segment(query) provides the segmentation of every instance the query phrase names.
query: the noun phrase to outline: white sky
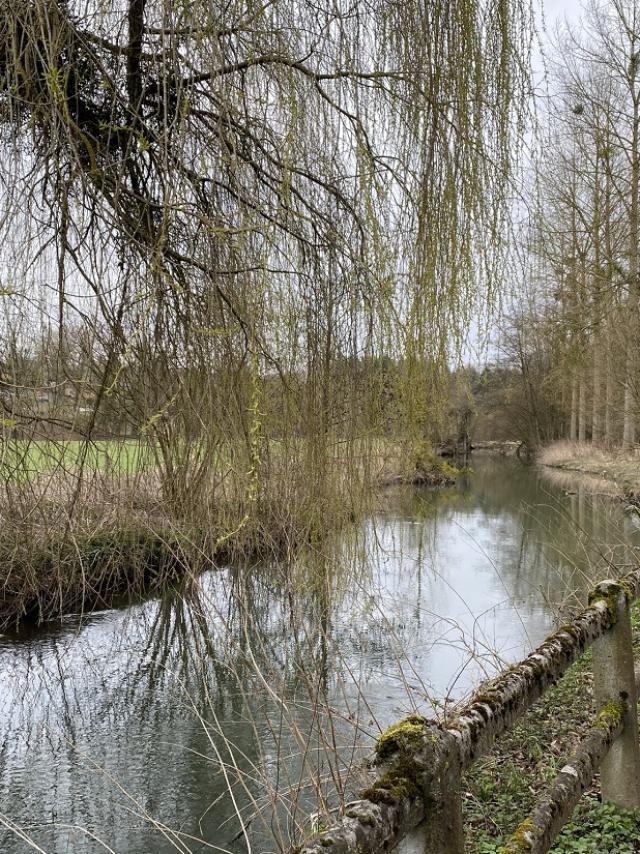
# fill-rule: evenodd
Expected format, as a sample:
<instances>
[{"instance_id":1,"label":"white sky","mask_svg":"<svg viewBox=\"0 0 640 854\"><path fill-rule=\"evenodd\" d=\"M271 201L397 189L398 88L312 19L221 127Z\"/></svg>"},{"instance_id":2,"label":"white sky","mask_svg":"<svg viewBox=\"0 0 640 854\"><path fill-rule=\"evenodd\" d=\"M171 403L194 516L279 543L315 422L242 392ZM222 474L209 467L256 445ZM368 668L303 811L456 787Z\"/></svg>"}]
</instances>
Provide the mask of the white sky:
<instances>
[{"instance_id":1,"label":"white sky","mask_svg":"<svg viewBox=\"0 0 640 854\"><path fill-rule=\"evenodd\" d=\"M542 4L545 16L549 25L559 16L566 15L567 18L574 19L579 16L581 5L581 0L542 0Z\"/></svg>"},{"instance_id":2,"label":"white sky","mask_svg":"<svg viewBox=\"0 0 640 854\"><path fill-rule=\"evenodd\" d=\"M553 36L556 26L564 20L574 24L581 17L584 0L536 0L535 4L537 25L539 29L539 34L544 44L549 41L549 37ZM537 66L539 62L537 48L534 48L533 65ZM544 19L544 33L541 29L540 24Z\"/></svg>"},{"instance_id":3,"label":"white sky","mask_svg":"<svg viewBox=\"0 0 640 854\"><path fill-rule=\"evenodd\" d=\"M541 49L549 60L553 52L549 42L552 38L558 25L565 20L571 24L576 24L582 16L583 6L588 0L534 0L533 4L538 37L541 44L534 40L531 59L532 63L534 87L545 93L544 74L545 65L542 60ZM462 362L480 367L496 358L496 346L500 336L496 336L495 317L487 330L476 318L472 321L466 346L463 350Z\"/></svg>"}]
</instances>

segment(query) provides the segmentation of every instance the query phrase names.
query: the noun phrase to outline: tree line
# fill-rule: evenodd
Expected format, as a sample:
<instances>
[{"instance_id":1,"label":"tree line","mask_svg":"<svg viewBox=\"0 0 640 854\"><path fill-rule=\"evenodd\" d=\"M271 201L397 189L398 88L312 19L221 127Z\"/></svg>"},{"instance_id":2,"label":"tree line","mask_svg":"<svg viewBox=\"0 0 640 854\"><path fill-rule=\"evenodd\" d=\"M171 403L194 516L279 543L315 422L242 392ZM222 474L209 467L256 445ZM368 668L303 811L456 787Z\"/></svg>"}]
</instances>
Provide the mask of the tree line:
<instances>
[{"instance_id":1,"label":"tree line","mask_svg":"<svg viewBox=\"0 0 640 854\"><path fill-rule=\"evenodd\" d=\"M511 401L520 435L535 445L558 437L632 449L637 443L640 412L640 259L639 236L640 208L640 4L634 0L590 1L585 5L578 25L561 27L555 35L537 147L528 182L528 211L519 246L519 272L514 275L514 297L500 336L502 364L517 370L517 380L511 383Z\"/></svg>"}]
</instances>

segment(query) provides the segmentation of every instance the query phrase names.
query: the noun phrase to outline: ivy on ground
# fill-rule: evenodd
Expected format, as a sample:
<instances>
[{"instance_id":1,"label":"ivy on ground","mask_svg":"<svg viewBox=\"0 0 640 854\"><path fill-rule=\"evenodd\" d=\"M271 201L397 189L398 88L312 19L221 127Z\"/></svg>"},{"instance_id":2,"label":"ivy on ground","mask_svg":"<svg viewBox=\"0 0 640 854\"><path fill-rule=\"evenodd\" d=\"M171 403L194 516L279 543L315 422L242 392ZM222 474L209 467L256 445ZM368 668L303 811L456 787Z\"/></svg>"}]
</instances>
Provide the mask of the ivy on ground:
<instances>
[{"instance_id":1,"label":"ivy on ground","mask_svg":"<svg viewBox=\"0 0 640 854\"><path fill-rule=\"evenodd\" d=\"M513 729L499 740L491 753L474 764L465 777L463 806L468 850L477 854L497 854L517 825L528 816L538 795L557 775L577 742L593 720L596 712L592 695L591 654L587 653L573 666L559 683L550 689ZM550 854L633 854L640 851L640 813L631 813L600 801L598 777L577 806L571 822L564 827ZM632 613L636 659L640 659L640 614L635 607Z\"/></svg>"}]
</instances>

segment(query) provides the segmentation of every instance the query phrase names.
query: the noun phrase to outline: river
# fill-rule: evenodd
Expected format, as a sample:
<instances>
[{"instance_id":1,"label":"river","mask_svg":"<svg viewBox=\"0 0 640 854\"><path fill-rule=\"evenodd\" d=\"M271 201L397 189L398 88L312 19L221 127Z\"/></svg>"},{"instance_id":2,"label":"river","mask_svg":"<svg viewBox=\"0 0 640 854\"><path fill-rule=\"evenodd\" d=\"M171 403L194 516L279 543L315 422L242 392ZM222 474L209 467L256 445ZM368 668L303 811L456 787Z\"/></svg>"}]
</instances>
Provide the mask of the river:
<instances>
[{"instance_id":1,"label":"river","mask_svg":"<svg viewBox=\"0 0 640 854\"><path fill-rule=\"evenodd\" d=\"M415 708L426 715L444 715L474 684L524 655L553 629L562 608L580 601L593 579L612 575L611 565L629 565L640 539L636 518L615 501L590 493L581 485L556 485L536 469L499 456L476 457L472 473L447 490L393 489L383 496L378 512L340 536L324 556L310 552L293 567L262 566L205 573L162 599L65 620L63 625L0 641L0 851L9 854L43 851L53 854L157 854L216 851L277 851L294 825L323 797L331 804L337 791L358 789L358 759L379 730Z\"/></svg>"}]
</instances>

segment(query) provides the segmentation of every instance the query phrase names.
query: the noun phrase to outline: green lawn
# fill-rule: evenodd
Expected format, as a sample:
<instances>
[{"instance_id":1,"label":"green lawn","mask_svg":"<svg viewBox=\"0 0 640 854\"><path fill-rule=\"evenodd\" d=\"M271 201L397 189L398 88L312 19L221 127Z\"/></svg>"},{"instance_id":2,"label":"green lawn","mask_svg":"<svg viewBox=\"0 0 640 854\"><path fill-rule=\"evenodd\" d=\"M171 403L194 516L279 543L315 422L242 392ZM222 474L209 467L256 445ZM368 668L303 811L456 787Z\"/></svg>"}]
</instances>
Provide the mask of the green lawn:
<instances>
[{"instance_id":1,"label":"green lawn","mask_svg":"<svg viewBox=\"0 0 640 854\"><path fill-rule=\"evenodd\" d=\"M101 471L116 475L131 475L154 466L154 455L149 445L133 439L120 441L105 440L86 443L80 440L9 440L0 440L0 476L7 478L31 478L39 474L58 470L67 471L76 471L83 460L86 469L93 471Z\"/></svg>"}]
</instances>

